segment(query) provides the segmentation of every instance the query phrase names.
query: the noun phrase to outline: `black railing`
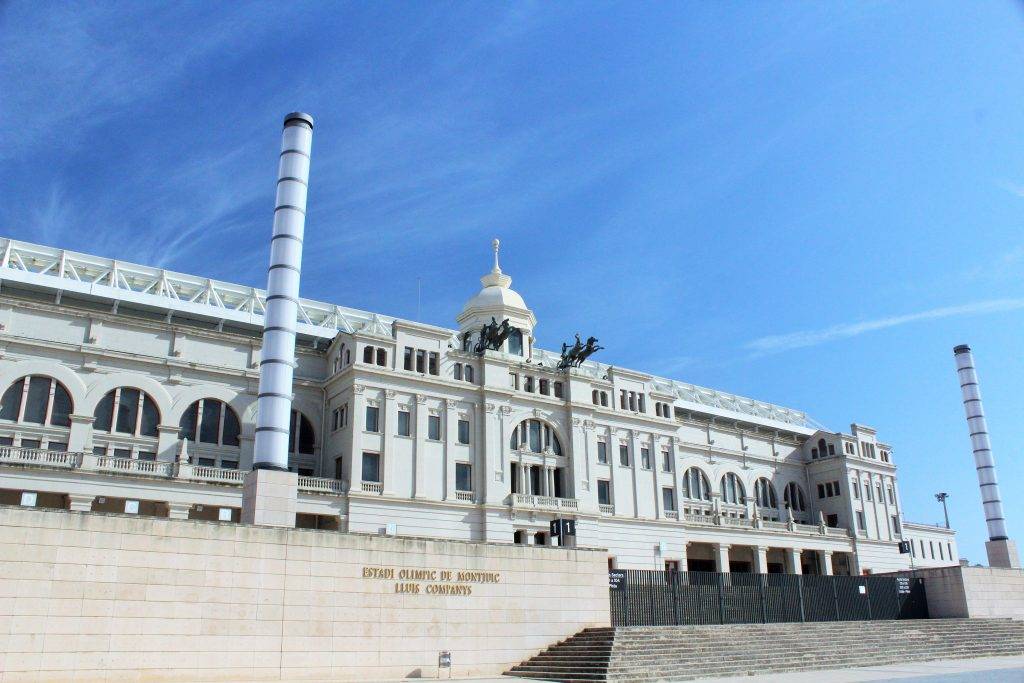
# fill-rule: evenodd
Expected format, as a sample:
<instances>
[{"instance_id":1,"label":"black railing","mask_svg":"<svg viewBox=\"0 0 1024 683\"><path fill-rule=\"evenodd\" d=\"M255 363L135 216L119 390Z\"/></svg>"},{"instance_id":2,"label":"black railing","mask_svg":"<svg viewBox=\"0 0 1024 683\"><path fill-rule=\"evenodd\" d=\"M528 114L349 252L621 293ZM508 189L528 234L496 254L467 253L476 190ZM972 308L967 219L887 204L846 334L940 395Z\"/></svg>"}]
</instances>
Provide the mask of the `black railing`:
<instances>
[{"instance_id":1,"label":"black railing","mask_svg":"<svg viewBox=\"0 0 1024 683\"><path fill-rule=\"evenodd\" d=\"M610 601L612 626L629 626L758 623L816 621L877 620L923 618L928 617L923 580L884 576L838 576L661 571L653 570L611 570L610 575Z\"/></svg>"}]
</instances>

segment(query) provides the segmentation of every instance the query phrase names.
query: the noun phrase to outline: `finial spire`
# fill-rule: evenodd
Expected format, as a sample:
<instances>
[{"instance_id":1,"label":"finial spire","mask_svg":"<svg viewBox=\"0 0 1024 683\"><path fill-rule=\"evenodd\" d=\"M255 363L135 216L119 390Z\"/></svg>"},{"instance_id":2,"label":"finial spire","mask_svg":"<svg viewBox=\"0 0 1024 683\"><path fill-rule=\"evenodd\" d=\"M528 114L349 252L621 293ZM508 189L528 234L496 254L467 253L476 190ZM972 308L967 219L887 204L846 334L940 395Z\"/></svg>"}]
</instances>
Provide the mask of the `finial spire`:
<instances>
[{"instance_id":1,"label":"finial spire","mask_svg":"<svg viewBox=\"0 0 1024 683\"><path fill-rule=\"evenodd\" d=\"M497 286L505 288L509 287L511 283L511 278L503 273L500 267L499 260L500 240L495 237L492 241L492 247L494 254L494 264L492 270L480 280L485 287L492 286Z\"/></svg>"}]
</instances>

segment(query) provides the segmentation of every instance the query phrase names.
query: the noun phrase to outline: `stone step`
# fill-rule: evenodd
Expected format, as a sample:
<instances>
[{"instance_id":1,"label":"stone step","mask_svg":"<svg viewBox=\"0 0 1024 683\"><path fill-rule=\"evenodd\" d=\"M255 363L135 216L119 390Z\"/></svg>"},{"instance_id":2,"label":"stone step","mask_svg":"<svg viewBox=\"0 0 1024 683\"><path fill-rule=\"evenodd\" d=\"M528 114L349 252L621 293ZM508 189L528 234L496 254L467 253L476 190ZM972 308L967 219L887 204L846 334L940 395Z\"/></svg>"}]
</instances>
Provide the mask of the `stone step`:
<instances>
[{"instance_id":1,"label":"stone step","mask_svg":"<svg viewBox=\"0 0 1024 683\"><path fill-rule=\"evenodd\" d=\"M872 666L890 664L897 664L910 661L929 661L924 658L877 658L870 661L861 661L844 664L817 661L755 668L743 667L697 667L666 672L652 672L648 670L638 674L632 673L624 675L613 672L609 672L605 680L619 682L662 681L666 679L673 680L687 680L695 678L737 676L756 676L760 674L779 673L790 671L825 670L846 666ZM1000 653L958 657L963 659L993 656L1000 656Z\"/></svg>"},{"instance_id":2,"label":"stone step","mask_svg":"<svg viewBox=\"0 0 1024 683\"><path fill-rule=\"evenodd\" d=\"M969 658L1024 653L1024 623L1007 620L924 620L892 622L876 621L650 627L587 630L564 640L507 673L532 679L569 683L683 680L708 676L744 675L951 658Z\"/></svg>"}]
</instances>

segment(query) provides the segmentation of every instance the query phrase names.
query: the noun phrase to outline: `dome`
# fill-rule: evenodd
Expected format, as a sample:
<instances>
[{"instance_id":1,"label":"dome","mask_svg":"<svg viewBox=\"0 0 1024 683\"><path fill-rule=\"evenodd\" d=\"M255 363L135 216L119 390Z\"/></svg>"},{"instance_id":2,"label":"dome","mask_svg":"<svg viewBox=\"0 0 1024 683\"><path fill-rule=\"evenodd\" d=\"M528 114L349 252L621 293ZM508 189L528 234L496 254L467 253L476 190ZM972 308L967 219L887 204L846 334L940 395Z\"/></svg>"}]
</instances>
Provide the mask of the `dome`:
<instances>
[{"instance_id":1,"label":"dome","mask_svg":"<svg viewBox=\"0 0 1024 683\"><path fill-rule=\"evenodd\" d=\"M506 286L495 285L489 286L485 285L476 295L467 301L462 310L462 315L477 311L495 310L507 307L519 309L524 311L528 308L520 294Z\"/></svg>"},{"instance_id":2,"label":"dome","mask_svg":"<svg viewBox=\"0 0 1024 683\"><path fill-rule=\"evenodd\" d=\"M498 255L500 243L496 238L492 243L494 254L494 264L492 270L481 278L482 289L474 296L467 301L457 319L463 329L478 327L481 322L486 323L493 317L499 322L506 318L513 324L528 331L532 330L535 320L521 295L511 288L512 278L502 272L499 264Z\"/></svg>"}]
</instances>

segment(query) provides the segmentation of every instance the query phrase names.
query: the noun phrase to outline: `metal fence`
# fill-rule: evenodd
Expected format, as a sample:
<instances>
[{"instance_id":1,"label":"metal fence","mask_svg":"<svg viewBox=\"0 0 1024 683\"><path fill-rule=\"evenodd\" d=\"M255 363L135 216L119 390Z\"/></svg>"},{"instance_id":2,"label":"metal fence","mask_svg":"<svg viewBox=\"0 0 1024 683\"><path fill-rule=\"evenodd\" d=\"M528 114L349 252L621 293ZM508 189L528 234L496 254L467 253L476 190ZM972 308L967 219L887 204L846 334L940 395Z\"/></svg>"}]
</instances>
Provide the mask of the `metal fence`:
<instances>
[{"instance_id":1,"label":"metal fence","mask_svg":"<svg viewBox=\"0 0 1024 683\"><path fill-rule=\"evenodd\" d=\"M609 573L611 620L613 626L675 625L907 619L928 617L923 579L885 576L834 576L701 572L697 571L613 570Z\"/></svg>"}]
</instances>

